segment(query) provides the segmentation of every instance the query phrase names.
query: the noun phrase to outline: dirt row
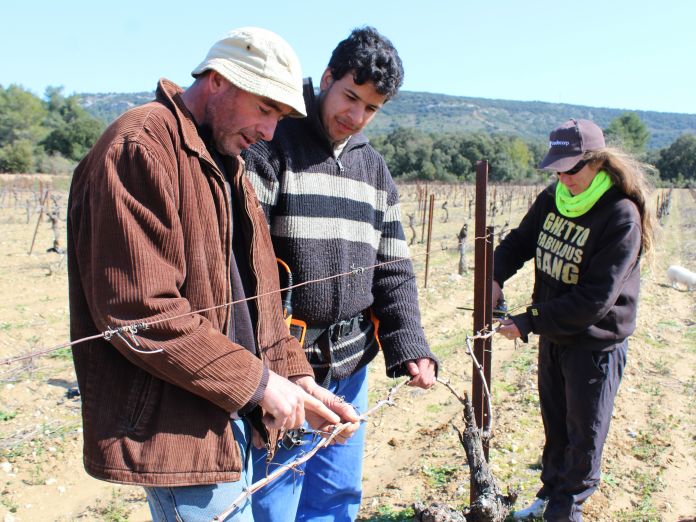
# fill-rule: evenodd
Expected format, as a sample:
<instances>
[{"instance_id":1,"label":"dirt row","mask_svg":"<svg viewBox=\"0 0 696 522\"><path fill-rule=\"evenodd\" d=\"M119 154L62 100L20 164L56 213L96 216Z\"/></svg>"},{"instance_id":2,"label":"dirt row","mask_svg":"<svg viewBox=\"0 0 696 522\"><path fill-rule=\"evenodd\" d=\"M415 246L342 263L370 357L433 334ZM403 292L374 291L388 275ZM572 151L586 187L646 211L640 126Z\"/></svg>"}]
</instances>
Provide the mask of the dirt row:
<instances>
[{"instance_id":1,"label":"dirt row","mask_svg":"<svg viewBox=\"0 0 696 522\"><path fill-rule=\"evenodd\" d=\"M696 415L693 398L696 387L696 301L693 294L670 288L663 273L672 262L696 268L696 200L686 191L676 191L671 213L665 219L654 269L644 269L638 329L630 342L629 363L619 394L605 455L602 486L587 504L588 520L608 521L623 520L692 520L696 511ZM0 521L74 520L149 521L149 514L140 488L112 485L89 478L82 468L80 402L70 394L76 383L68 350L0 368ZM408 520L412 502L439 500L458 507L468 504L468 467L453 426L462 426L460 404L443 385L428 391L403 387L397 395L395 406L382 408L369 422L364 481L365 496L360 516L362 520ZM68 336L66 259L59 254L44 251L54 243L51 229L45 222L39 227L34 254L26 256L36 222L28 223L25 208L0 208L0 233L4 239L0 258L0 358L14 356L65 341ZM470 389L471 363L465 349L466 335L471 333L471 311L473 299L473 223L468 216L468 206L450 204L447 223L442 213L436 215L428 289L423 289L424 245L417 242L411 247L419 280L421 306L426 334L441 363L441 377L462 393ZM520 505L531 501L538 486L539 460L543 438L536 391L536 348L534 340L525 345L495 338L493 345L493 435L490 462L501 484L521 488ZM533 275L529 266L505 287L510 307L527 304ZM379 358L370 367L371 404L384 397L394 382L385 377L383 363ZM469 224L468 274L457 276L456 235L464 222ZM527 196L522 190L507 214L496 216L496 224L515 223L526 209ZM419 214L415 187L403 189L405 225L409 213ZM438 203L448 197L443 188Z\"/></svg>"}]
</instances>

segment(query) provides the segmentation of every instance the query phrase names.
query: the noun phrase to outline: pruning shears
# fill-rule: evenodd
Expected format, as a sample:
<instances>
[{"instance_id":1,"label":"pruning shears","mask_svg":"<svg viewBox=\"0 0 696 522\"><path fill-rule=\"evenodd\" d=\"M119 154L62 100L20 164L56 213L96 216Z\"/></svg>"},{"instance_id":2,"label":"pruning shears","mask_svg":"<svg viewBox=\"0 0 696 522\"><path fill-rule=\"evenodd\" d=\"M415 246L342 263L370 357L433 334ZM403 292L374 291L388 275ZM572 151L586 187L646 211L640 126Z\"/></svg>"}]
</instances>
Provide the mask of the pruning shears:
<instances>
[{"instance_id":1,"label":"pruning shears","mask_svg":"<svg viewBox=\"0 0 696 522\"><path fill-rule=\"evenodd\" d=\"M493 319L505 319L509 318L509 311L505 299L501 297L496 304L493 310Z\"/></svg>"},{"instance_id":2,"label":"pruning shears","mask_svg":"<svg viewBox=\"0 0 696 522\"><path fill-rule=\"evenodd\" d=\"M509 313L507 305L504 299L500 299L496 304L493 310L493 319L504 319L509 318ZM474 308L470 307L460 307L462 306L456 308L458 309L470 311L474 311Z\"/></svg>"},{"instance_id":3,"label":"pruning shears","mask_svg":"<svg viewBox=\"0 0 696 522\"><path fill-rule=\"evenodd\" d=\"M282 439L278 441L279 447L289 450L299 446L310 444L312 444L322 437L331 435L331 433L329 432L302 427L286 430ZM312 438L304 438L310 434Z\"/></svg>"}]
</instances>

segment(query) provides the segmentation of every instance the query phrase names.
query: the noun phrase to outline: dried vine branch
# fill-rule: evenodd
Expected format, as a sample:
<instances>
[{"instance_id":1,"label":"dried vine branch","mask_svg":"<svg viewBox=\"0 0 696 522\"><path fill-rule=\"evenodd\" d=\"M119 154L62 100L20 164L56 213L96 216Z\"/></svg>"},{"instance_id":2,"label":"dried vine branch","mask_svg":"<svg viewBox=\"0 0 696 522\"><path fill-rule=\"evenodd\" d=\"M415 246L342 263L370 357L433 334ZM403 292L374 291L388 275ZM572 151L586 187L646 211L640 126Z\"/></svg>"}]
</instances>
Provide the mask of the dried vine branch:
<instances>
[{"instance_id":1,"label":"dried vine branch","mask_svg":"<svg viewBox=\"0 0 696 522\"><path fill-rule=\"evenodd\" d=\"M311 450L287 465L279 468L277 470L256 482L247 488L229 505L227 509L213 518L211 522L218 522L223 520L236 510L254 493L275 480L289 470L294 470L313 456L321 449L330 445L341 432L347 428L348 424L338 424L328 437L322 440ZM385 405L394 405L394 396L401 387L409 381L407 379L392 387L389 391L386 398L379 401L371 408L360 416L361 422L365 422L369 416Z\"/></svg>"},{"instance_id":2,"label":"dried vine branch","mask_svg":"<svg viewBox=\"0 0 696 522\"><path fill-rule=\"evenodd\" d=\"M444 383L463 405L463 415L465 426L463 431L457 430L459 439L465 451L470 472L472 493L475 500L471 504L465 511L459 511L441 503L434 503L428 506L421 503L414 504L414 519L418 522L503 522L509 514L517 499L518 491L508 491L508 495L503 495L490 469L483 452L482 437L475 420L472 406L466 394L461 397L448 383Z\"/></svg>"}]
</instances>

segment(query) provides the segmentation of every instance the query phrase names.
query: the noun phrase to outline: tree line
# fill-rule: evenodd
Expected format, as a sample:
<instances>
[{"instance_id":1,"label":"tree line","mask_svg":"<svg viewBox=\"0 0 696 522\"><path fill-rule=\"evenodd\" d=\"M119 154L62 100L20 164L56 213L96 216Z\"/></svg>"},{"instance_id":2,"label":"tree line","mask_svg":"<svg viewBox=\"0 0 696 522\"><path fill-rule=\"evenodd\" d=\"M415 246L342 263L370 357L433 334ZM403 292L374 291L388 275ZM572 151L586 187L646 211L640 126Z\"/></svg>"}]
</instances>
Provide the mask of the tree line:
<instances>
[{"instance_id":1,"label":"tree line","mask_svg":"<svg viewBox=\"0 0 696 522\"><path fill-rule=\"evenodd\" d=\"M491 180L500 182L533 183L546 178L535 168L547 150L547 143L500 133L472 132L424 132L412 127L399 126L387 133L371 137L372 144L385 158L393 176L404 180L473 181L476 161L483 159L489 160ZM89 114L81 105L79 95L64 96L61 87L49 87L42 99L17 84L4 88L0 84L0 172L43 172L47 173L70 172L93 144L104 129L104 122ZM696 186L696 135L685 133L664 149L645 150L651 134L636 113L627 112L611 121L605 131L608 143L619 145L657 167L660 181L681 186Z\"/></svg>"},{"instance_id":2,"label":"tree line","mask_svg":"<svg viewBox=\"0 0 696 522\"><path fill-rule=\"evenodd\" d=\"M469 182L475 180L475 165L479 159L488 159L490 167L490 176L492 181L525 182L537 182L540 178L540 173L535 167L546 152L546 145L540 142L528 143L519 138L504 135L477 133L449 134L425 133L416 129L400 127L385 136L377 136L371 140L372 145L383 155L393 177L405 180L425 180L450 182L463 181Z\"/></svg>"},{"instance_id":3,"label":"tree line","mask_svg":"<svg viewBox=\"0 0 696 522\"><path fill-rule=\"evenodd\" d=\"M546 180L547 175L539 172L536 167L547 151L548 143L539 141L527 141L515 136L491 133L428 133L412 128L399 127L385 135L372 137L371 143L385 158L393 177L405 180L425 180L449 182L461 181L470 182L475 179L475 165L478 160L487 158L490 168L490 180L500 182L533 183ZM696 186L696 135L684 134L667 147L654 150L645 150L650 138L649 130L635 113L627 112L611 121L604 131L608 145L618 146L656 167L658 178L654 180L657 184L669 184L679 186Z\"/></svg>"},{"instance_id":4,"label":"tree line","mask_svg":"<svg viewBox=\"0 0 696 522\"><path fill-rule=\"evenodd\" d=\"M6 88L0 87L0 172L12 172L16 173L39 172L50 173L69 172L86 153L104 129L103 123L87 113L80 105L77 96L64 96L60 87L48 87L43 99L16 84Z\"/></svg>"}]
</instances>

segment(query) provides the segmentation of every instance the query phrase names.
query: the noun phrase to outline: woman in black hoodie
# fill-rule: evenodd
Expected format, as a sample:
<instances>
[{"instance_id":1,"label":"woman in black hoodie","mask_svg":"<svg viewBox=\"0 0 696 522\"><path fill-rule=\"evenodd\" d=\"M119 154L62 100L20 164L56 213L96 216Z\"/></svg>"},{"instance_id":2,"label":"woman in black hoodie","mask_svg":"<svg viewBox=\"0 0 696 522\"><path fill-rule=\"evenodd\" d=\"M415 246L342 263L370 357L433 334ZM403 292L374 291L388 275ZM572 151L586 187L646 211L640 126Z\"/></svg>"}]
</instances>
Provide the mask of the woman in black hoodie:
<instances>
[{"instance_id":1,"label":"woman in black hoodie","mask_svg":"<svg viewBox=\"0 0 696 522\"><path fill-rule=\"evenodd\" d=\"M634 331L640 280L640 259L652 251L654 218L647 203L646 173L649 167L619 150L606 147L602 130L590 120L569 120L550 133L550 149L539 168L557 172L558 180L540 193L518 227L503 240L494 253L493 303L503 296L502 286L527 260L535 259L535 281L532 304L525 312L502 321L497 332L509 339L520 338L526 342L529 333L539 334L538 386L546 439L542 459L541 488L530 508L514 513L517 519L543 515L546 521L582 521L582 504L599 485L601 456L612 413L614 400L626 363L627 338Z\"/></svg>"}]
</instances>

